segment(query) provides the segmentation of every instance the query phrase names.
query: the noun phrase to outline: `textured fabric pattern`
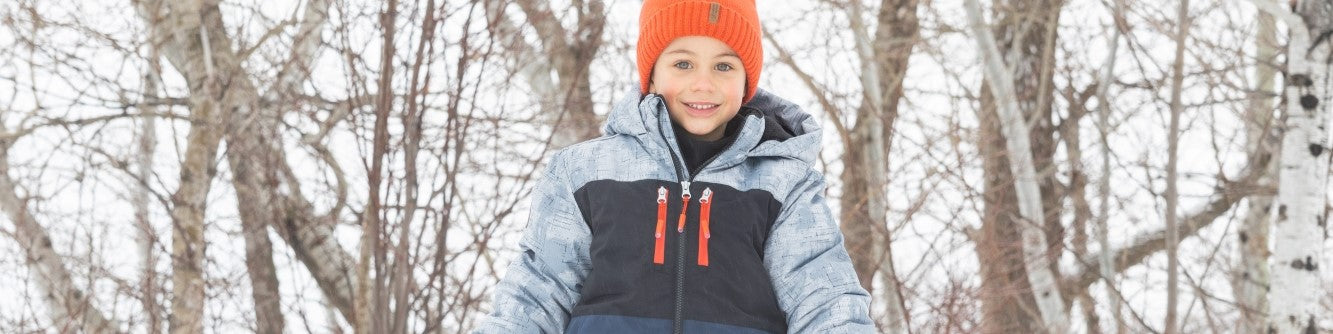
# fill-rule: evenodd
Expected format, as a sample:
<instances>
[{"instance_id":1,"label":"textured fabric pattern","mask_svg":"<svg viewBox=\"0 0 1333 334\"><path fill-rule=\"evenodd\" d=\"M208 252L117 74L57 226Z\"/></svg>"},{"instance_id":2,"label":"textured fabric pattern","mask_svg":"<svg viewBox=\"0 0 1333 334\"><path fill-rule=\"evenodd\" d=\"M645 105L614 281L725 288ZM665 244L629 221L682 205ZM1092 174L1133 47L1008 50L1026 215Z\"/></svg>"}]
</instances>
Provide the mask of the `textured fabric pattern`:
<instances>
[{"instance_id":1,"label":"textured fabric pattern","mask_svg":"<svg viewBox=\"0 0 1333 334\"><path fill-rule=\"evenodd\" d=\"M819 151L821 130L816 121L793 104L760 90L746 107L756 112L742 113L746 119L735 142L704 167L693 181L721 184L743 191L761 190L773 195L782 205L765 246L763 260L790 333L871 333L875 328L869 317L870 295L859 285L836 221L824 200L824 177L812 167ZM492 310L474 333L557 333L565 331L585 280L592 269L589 246L592 235L575 202L573 192L592 181L681 180L684 176L670 156L680 157L661 96L651 94L641 99L636 88L614 107L604 128L605 137L567 147L556 154L534 194L532 212L520 245L522 252L512 263L493 295ZM796 135L787 139L762 141L767 118L774 118ZM584 322L581 326L600 326Z\"/></svg>"}]
</instances>

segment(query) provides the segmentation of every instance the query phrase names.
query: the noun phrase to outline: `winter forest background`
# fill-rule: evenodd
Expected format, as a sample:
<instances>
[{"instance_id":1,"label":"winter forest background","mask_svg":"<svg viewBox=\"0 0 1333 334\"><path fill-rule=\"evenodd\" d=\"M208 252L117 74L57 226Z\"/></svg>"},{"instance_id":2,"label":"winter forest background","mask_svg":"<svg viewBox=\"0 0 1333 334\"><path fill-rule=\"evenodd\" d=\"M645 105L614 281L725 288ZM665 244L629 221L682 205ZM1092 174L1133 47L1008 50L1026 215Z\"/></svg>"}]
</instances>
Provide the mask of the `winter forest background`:
<instances>
[{"instance_id":1,"label":"winter forest background","mask_svg":"<svg viewBox=\"0 0 1333 334\"><path fill-rule=\"evenodd\" d=\"M640 1L348 0L246 1L192 0L16 0L0 3L0 285L0 332L263 332L454 333L468 331L489 309L490 293L513 256L527 219L528 197L549 156L563 146L596 136L611 103L638 83L633 60ZM803 106L824 124L825 146L819 162L861 281L874 297L872 315L882 333L1072 333L1333 332L1333 265L1326 236L1330 47L1333 1L995 0L761 1L765 64L760 86Z\"/></svg>"}]
</instances>

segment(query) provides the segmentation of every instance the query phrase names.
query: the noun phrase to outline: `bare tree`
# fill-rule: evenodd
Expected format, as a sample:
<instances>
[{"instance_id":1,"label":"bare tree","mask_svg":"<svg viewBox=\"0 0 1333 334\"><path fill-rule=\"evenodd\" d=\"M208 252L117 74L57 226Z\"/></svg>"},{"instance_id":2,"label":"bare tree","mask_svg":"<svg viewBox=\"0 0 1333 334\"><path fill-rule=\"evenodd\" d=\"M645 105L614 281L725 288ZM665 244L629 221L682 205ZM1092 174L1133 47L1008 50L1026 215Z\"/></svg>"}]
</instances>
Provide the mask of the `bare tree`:
<instances>
[{"instance_id":1,"label":"bare tree","mask_svg":"<svg viewBox=\"0 0 1333 334\"><path fill-rule=\"evenodd\" d=\"M1039 189L1035 162L1031 154L1033 150L1026 115L1036 112L1036 108L1050 108L1033 100L1020 100L1014 75L1010 73L995 39L987 29L977 0L970 0L966 2L970 25L982 55L990 94L993 98L991 110L997 112L998 125L1001 129L1008 166L998 166L987 171L994 173L1006 168L1011 175L1019 213L1017 217L1009 217L1021 240L1019 260L1023 268L1005 268L1012 271L1026 271L1026 282L1018 282L1017 287L1028 286L1035 303L1039 323L1010 317L1009 321L1018 320L1011 324L992 323L995 329L1012 330L1011 325L1033 326L1036 331L1060 333L1068 330L1068 319L1053 262L1048 254L1050 245L1042 228L1047 226L1042 193ZM1029 59L1012 59L1021 76L1050 76L1048 70L1039 66L1027 66ZM1002 44L1031 52L1038 50L1010 39ZM994 233L983 232L983 240L996 243L1007 242ZM1050 9L1035 3L1027 3L1028 9L1037 12ZM1052 18L1039 26L1051 30L1056 21ZM1023 36L1027 33L1011 31L1001 36ZM991 309L1015 307L994 305ZM1042 64L1043 56L1035 64ZM1035 96L1044 96L1039 90ZM1032 96L1029 91L1022 96ZM997 316L987 311L987 316ZM999 300L991 300L987 303L995 303ZM1016 12L1012 15L1024 15Z\"/></svg>"},{"instance_id":2,"label":"bare tree","mask_svg":"<svg viewBox=\"0 0 1333 334\"><path fill-rule=\"evenodd\" d=\"M201 333L203 326L203 305L205 300L204 259L207 245L203 239L206 198L215 173L217 150L222 138L221 127L232 111L233 93L226 88L234 77L243 75L235 58L215 57L214 49L223 55L231 50L231 40L221 33L221 14L215 6L206 6L202 0L173 3L169 7L159 2L145 2L140 4L140 12L144 19L157 27L153 35L162 39L168 54L179 54L189 50L197 50L200 56L187 58L167 56L179 72L186 73L191 92L190 113L195 122L190 128L187 149L180 173L179 189L172 195L172 295L170 329L172 333Z\"/></svg>"}]
</instances>

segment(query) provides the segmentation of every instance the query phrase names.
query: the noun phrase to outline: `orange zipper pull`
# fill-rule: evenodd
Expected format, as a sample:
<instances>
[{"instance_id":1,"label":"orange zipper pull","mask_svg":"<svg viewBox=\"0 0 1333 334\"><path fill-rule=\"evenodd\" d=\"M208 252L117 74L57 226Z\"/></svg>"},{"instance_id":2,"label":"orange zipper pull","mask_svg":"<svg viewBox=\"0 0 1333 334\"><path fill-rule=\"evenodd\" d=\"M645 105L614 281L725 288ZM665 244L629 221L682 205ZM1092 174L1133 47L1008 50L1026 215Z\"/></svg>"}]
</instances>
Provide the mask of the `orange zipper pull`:
<instances>
[{"instance_id":1,"label":"orange zipper pull","mask_svg":"<svg viewBox=\"0 0 1333 334\"><path fill-rule=\"evenodd\" d=\"M658 206L655 234L655 239L654 256L653 260L655 265L660 265L664 264L665 228L667 209L667 196L668 190L664 187L658 188L658 196L657 200Z\"/></svg>"},{"instance_id":2,"label":"orange zipper pull","mask_svg":"<svg viewBox=\"0 0 1333 334\"><path fill-rule=\"evenodd\" d=\"M699 244L698 253L698 265L703 266L709 266L708 243L711 238L711 234L709 225L710 221L711 203L713 193L710 188L705 188L699 201L701 206L700 211L700 231L698 243Z\"/></svg>"},{"instance_id":3,"label":"orange zipper pull","mask_svg":"<svg viewBox=\"0 0 1333 334\"><path fill-rule=\"evenodd\" d=\"M684 232L685 225L686 221L686 213L688 209L688 204L691 197L690 188L689 189L690 183L689 181L682 181L682 200L683 204L680 213L678 223L678 233Z\"/></svg>"}]
</instances>

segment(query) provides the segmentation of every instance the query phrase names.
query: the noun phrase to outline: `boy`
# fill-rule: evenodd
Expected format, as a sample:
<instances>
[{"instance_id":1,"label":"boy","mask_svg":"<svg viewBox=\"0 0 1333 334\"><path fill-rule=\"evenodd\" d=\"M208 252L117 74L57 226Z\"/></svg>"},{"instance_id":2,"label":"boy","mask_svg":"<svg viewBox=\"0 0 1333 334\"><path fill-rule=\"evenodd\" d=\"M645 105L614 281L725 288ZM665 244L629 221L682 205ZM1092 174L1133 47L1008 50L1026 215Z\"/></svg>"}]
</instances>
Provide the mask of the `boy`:
<instances>
[{"instance_id":1,"label":"boy","mask_svg":"<svg viewBox=\"0 0 1333 334\"><path fill-rule=\"evenodd\" d=\"M868 316L870 298L856 278L835 220L823 200L823 176L812 167L819 151L821 131L816 121L793 104L756 88L763 58L754 0L646 0L641 11L637 57L641 86L612 108L601 137L556 152L534 195L530 223L520 244L522 251L496 289L491 313L475 333L870 333L874 327Z\"/></svg>"}]
</instances>

